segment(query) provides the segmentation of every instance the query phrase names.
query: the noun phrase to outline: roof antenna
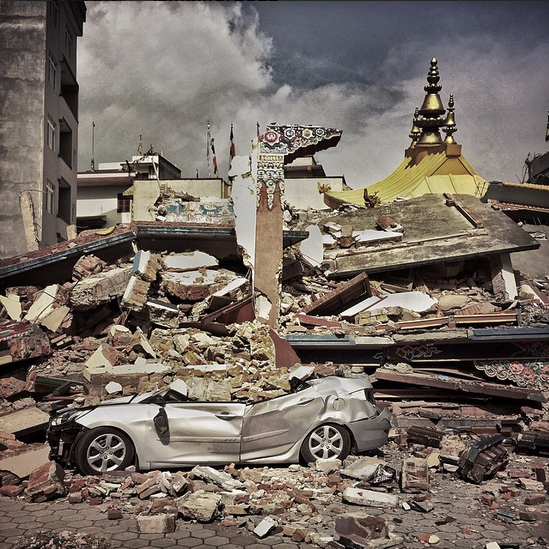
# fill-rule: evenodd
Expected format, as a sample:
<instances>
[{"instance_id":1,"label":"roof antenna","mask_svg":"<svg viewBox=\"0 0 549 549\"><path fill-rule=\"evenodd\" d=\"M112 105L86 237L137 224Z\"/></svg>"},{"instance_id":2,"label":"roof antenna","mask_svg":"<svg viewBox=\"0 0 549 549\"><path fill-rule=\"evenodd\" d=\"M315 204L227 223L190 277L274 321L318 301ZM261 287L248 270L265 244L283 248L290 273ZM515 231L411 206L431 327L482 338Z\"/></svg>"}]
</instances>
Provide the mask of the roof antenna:
<instances>
[{"instance_id":1,"label":"roof antenna","mask_svg":"<svg viewBox=\"0 0 549 549\"><path fill-rule=\"evenodd\" d=\"M92 121L92 154L90 166L92 171L96 170L95 169L94 151L95 145L94 146L95 138L95 123L96 122Z\"/></svg>"},{"instance_id":2,"label":"roof antenna","mask_svg":"<svg viewBox=\"0 0 549 549\"><path fill-rule=\"evenodd\" d=\"M209 179L211 175L210 168L210 157L211 137L210 126L210 122L208 119L207 124L207 140L206 138L207 144L207 176Z\"/></svg>"}]
</instances>

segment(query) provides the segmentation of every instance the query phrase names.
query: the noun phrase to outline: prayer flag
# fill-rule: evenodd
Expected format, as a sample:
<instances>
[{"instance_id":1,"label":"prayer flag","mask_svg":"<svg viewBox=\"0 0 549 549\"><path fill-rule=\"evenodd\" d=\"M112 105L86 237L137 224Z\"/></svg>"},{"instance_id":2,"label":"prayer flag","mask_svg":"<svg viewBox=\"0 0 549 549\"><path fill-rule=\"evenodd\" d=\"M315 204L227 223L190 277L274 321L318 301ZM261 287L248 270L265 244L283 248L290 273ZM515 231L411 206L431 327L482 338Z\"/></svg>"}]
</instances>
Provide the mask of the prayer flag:
<instances>
[{"instance_id":1,"label":"prayer flag","mask_svg":"<svg viewBox=\"0 0 549 549\"><path fill-rule=\"evenodd\" d=\"M212 164L213 162L213 167L214 175L215 177L219 177L217 165L216 155L215 151L214 138L211 138L211 150L213 157Z\"/></svg>"},{"instance_id":2,"label":"prayer flag","mask_svg":"<svg viewBox=\"0 0 549 549\"><path fill-rule=\"evenodd\" d=\"M211 139L210 127L210 123L208 119L207 124L207 173L208 179L211 175L210 170L210 150L212 138Z\"/></svg>"},{"instance_id":3,"label":"prayer flag","mask_svg":"<svg viewBox=\"0 0 549 549\"><path fill-rule=\"evenodd\" d=\"M231 122L230 137L230 146L229 163L229 167L231 163L231 162L235 155L234 133L233 130L233 125Z\"/></svg>"}]
</instances>

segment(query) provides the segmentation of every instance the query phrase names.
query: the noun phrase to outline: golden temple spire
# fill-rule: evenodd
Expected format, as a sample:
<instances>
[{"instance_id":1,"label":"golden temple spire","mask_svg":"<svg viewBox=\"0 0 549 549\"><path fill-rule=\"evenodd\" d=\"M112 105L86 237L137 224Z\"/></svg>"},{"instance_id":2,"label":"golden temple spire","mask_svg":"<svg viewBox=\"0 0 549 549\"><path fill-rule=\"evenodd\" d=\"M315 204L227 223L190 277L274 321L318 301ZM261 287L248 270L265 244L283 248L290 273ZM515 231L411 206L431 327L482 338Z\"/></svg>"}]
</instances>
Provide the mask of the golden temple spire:
<instances>
[{"instance_id":1,"label":"golden temple spire","mask_svg":"<svg viewBox=\"0 0 549 549\"><path fill-rule=\"evenodd\" d=\"M446 134L446 138L444 140L445 143L456 143L452 135L457 131L457 124L456 126L454 111L455 111L454 104L454 98L453 94L450 94L448 104L448 112L443 130Z\"/></svg>"},{"instance_id":2,"label":"golden temple spire","mask_svg":"<svg viewBox=\"0 0 549 549\"><path fill-rule=\"evenodd\" d=\"M419 108L420 107L416 106L413 118L413 123L411 131L409 135L409 136L412 140L412 144L411 142L410 148L413 148L419 139L421 132L421 131L417 125L418 116Z\"/></svg>"},{"instance_id":3,"label":"golden temple spire","mask_svg":"<svg viewBox=\"0 0 549 549\"><path fill-rule=\"evenodd\" d=\"M445 111L438 92L443 88L439 83L440 78L437 65L437 59L433 57L430 63L430 69L427 77L428 85L423 88L427 93L421 108L418 112L420 116L418 117L417 124L421 131L421 135L417 143L418 146L435 146L443 143L440 135L439 130L445 123L444 115Z\"/></svg>"}]
</instances>

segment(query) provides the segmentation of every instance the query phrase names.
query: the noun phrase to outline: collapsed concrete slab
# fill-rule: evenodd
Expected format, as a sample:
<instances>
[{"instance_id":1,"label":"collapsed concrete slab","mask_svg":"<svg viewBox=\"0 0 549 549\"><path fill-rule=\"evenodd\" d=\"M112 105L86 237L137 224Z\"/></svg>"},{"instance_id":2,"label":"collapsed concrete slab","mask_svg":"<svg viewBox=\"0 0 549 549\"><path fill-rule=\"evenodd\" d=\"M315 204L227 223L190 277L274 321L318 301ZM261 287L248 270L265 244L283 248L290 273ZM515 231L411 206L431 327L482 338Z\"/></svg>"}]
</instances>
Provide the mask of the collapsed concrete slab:
<instances>
[{"instance_id":1,"label":"collapsed concrete slab","mask_svg":"<svg viewBox=\"0 0 549 549\"><path fill-rule=\"evenodd\" d=\"M25 322L0 322L0 365L16 362L36 357L49 356L52 352L52 347L47 333L38 326Z\"/></svg>"},{"instance_id":2,"label":"collapsed concrete slab","mask_svg":"<svg viewBox=\"0 0 549 549\"><path fill-rule=\"evenodd\" d=\"M69 303L72 308L78 310L84 310L97 307L98 305L107 303L124 295L131 276L131 267L121 267L112 269L94 276L83 279L76 284L72 289L69 295Z\"/></svg>"},{"instance_id":3,"label":"collapsed concrete slab","mask_svg":"<svg viewBox=\"0 0 549 549\"><path fill-rule=\"evenodd\" d=\"M0 431L10 433L19 436L23 436L44 429L49 420L49 414L41 410L35 406L33 407L28 406L23 409L0 416Z\"/></svg>"},{"instance_id":4,"label":"collapsed concrete slab","mask_svg":"<svg viewBox=\"0 0 549 549\"><path fill-rule=\"evenodd\" d=\"M50 449L48 444L32 443L34 444L22 444L16 445L8 450L0 453L0 471L8 471L14 474L20 479L26 479L38 468L49 461L49 453Z\"/></svg>"}]
</instances>

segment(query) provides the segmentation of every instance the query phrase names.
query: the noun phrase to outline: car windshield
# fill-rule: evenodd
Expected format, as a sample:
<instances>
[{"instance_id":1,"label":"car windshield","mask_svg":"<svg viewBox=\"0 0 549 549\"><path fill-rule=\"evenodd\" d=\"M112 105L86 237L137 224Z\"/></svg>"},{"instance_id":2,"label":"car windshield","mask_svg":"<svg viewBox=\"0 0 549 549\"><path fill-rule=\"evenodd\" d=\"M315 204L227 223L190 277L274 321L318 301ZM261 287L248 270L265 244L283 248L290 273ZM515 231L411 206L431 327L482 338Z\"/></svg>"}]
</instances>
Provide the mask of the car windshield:
<instances>
[{"instance_id":1,"label":"car windshield","mask_svg":"<svg viewBox=\"0 0 549 549\"><path fill-rule=\"evenodd\" d=\"M143 403L176 402L185 402L191 400L188 396L177 391L168 386L169 387L163 387L152 392L147 395L142 401ZM141 395L137 394L132 398L132 402Z\"/></svg>"}]
</instances>

